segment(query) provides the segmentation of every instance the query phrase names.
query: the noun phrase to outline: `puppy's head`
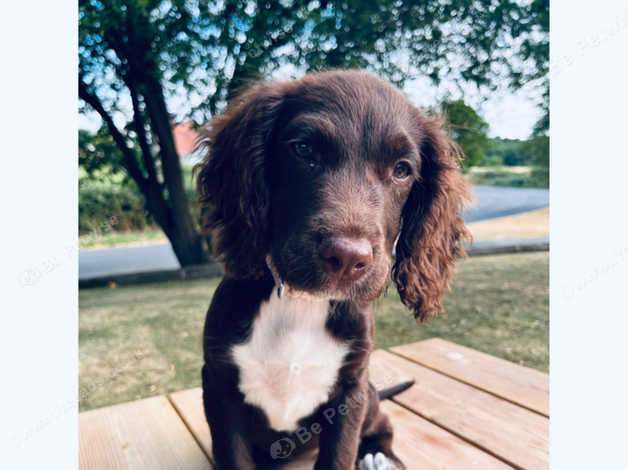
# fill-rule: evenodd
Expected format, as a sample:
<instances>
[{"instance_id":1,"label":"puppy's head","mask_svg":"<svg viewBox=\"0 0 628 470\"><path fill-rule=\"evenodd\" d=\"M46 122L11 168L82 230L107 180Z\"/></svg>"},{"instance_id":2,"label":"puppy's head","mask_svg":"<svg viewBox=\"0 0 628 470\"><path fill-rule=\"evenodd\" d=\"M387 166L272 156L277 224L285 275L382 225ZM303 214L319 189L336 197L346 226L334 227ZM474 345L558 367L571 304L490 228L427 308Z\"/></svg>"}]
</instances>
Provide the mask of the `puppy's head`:
<instances>
[{"instance_id":1,"label":"puppy's head","mask_svg":"<svg viewBox=\"0 0 628 470\"><path fill-rule=\"evenodd\" d=\"M202 226L211 232L215 257L224 262L228 277L251 278L268 276L267 256L280 278L292 288L336 299L370 302L386 289L391 271L403 302L423 319L440 310L440 297L448 282L456 256L463 254L462 241L468 234L461 215L468 189L458 170L458 154L438 119L422 115L394 87L369 74L353 71L339 71L308 75L299 81L257 84L230 103L227 111L213 120L208 130L208 153L199 167L198 186L202 211ZM397 239L394 266L391 253Z\"/></svg>"}]
</instances>

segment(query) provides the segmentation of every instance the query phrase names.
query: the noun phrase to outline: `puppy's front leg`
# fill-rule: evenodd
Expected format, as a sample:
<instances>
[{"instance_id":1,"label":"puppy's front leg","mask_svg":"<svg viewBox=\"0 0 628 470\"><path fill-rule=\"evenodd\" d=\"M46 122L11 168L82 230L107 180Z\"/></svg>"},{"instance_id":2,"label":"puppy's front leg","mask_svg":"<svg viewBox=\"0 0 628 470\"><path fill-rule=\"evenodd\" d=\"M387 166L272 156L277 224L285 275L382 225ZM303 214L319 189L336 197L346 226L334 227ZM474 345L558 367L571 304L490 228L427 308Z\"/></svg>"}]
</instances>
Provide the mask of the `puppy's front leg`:
<instances>
[{"instance_id":1,"label":"puppy's front leg","mask_svg":"<svg viewBox=\"0 0 628 470\"><path fill-rule=\"evenodd\" d=\"M346 470L354 468L360 441L360 436L368 404L368 384L362 380L359 384L347 390L329 404L322 412L324 423L319 442L319 454L313 470Z\"/></svg>"},{"instance_id":2,"label":"puppy's front leg","mask_svg":"<svg viewBox=\"0 0 628 470\"><path fill-rule=\"evenodd\" d=\"M237 406L230 401L229 397L215 393L214 389L211 385L215 382L208 366L204 365L202 370L203 390L203 402L206 418L209 425L212 438L212 452L216 470L257 470L247 445L237 429L232 425Z\"/></svg>"}]
</instances>

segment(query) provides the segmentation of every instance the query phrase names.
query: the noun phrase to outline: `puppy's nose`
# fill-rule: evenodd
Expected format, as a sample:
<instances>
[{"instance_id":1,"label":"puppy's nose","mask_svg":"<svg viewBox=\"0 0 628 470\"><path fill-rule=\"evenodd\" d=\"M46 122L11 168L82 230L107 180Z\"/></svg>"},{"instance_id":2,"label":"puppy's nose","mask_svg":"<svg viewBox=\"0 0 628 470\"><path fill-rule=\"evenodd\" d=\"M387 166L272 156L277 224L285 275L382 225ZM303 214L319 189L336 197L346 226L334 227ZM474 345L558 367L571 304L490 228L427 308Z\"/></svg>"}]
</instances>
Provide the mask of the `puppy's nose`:
<instances>
[{"instance_id":1,"label":"puppy's nose","mask_svg":"<svg viewBox=\"0 0 628 470\"><path fill-rule=\"evenodd\" d=\"M365 273L373 258L373 250L369 241L365 239L361 238L356 239L343 237L332 237L324 247L321 254L323 261L323 265L324 269L329 276L337 280L354 281L358 279Z\"/></svg>"}]
</instances>

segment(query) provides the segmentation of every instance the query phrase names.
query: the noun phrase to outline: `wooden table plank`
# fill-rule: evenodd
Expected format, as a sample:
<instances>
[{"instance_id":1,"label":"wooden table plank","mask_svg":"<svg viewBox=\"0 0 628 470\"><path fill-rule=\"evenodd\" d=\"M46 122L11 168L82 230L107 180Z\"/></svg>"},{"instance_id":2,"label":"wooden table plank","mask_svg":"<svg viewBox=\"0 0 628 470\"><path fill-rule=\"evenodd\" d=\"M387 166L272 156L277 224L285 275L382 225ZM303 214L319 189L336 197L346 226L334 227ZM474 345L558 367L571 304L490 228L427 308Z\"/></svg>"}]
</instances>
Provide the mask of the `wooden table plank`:
<instances>
[{"instance_id":1,"label":"wooden table plank","mask_svg":"<svg viewBox=\"0 0 628 470\"><path fill-rule=\"evenodd\" d=\"M452 434L394 403L387 401L382 404L383 409L390 415L395 431L395 449L403 460L407 462L410 468L435 469L459 469L463 470L471 468L486 469L504 469L513 468ZM176 409L207 455L211 456L211 435L203 411L201 387L171 394L169 398ZM385 361L376 360L371 363L370 371L371 381L379 388L389 387L412 378L412 374L397 367L392 367Z\"/></svg>"},{"instance_id":2,"label":"wooden table plank","mask_svg":"<svg viewBox=\"0 0 628 470\"><path fill-rule=\"evenodd\" d=\"M436 470L457 470L480 469L484 470L513 468L452 434L409 411L395 403L388 400L381 403L381 408L390 418L394 427L393 449L409 469Z\"/></svg>"},{"instance_id":3,"label":"wooden table plank","mask_svg":"<svg viewBox=\"0 0 628 470\"><path fill-rule=\"evenodd\" d=\"M168 397L172 404L186 424L207 456L212 460L212 445L211 434L204 414L202 400L202 388L196 388L172 393ZM384 367L379 362L372 365L370 372L370 378L372 383L379 389L386 388L413 379L410 375L401 373L397 370Z\"/></svg>"},{"instance_id":4,"label":"wooden table plank","mask_svg":"<svg viewBox=\"0 0 628 470\"><path fill-rule=\"evenodd\" d=\"M536 470L548 467L549 453L549 420L545 417L524 408L386 351L378 350L371 357L371 363L378 367L390 370L390 374L410 375L416 378L417 384L393 399L397 403L470 442L505 461L517 467Z\"/></svg>"},{"instance_id":5,"label":"wooden table plank","mask_svg":"<svg viewBox=\"0 0 628 470\"><path fill-rule=\"evenodd\" d=\"M84 470L123 470L127 469L140 470L172 470L176 469L207 470L211 468L211 464L166 397L160 396L81 413L79 417L79 469Z\"/></svg>"},{"instance_id":6,"label":"wooden table plank","mask_svg":"<svg viewBox=\"0 0 628 470\"><path fill-rule=\"evenodd\" d=\"M198 387L193 389L186 390L170 394L169 399L194 436L196 440L210 460L213 462L212 451L212 443L210 431L203 409L202 394L202 388Z\"/></svg>"},{"instance_id":7,"label":"wooden table plank","mask_svg":"<svg viewBox=\"0 0 628 470\"><path fill-rule=\"evenodd\" d=\"M470 468L487 469L507 469L511 467L450 433L394 403L387 401L381 405L391 418L395 430L394 447L399 456L412 468L431 469L456 469L465 470ZM202 409L202 392L201 388L196 388L171 394L170 399L175 407L207 454L211 456L211 436Z\"/></svg>"},{"instance_id":8,"label":"wooden table plank","mask_svg":"<svg viewBox=\"0 0 628 470\"><path fill-rule=\"evenodd\" d=\"M513 402L549 417L549 375L460 345L436 338L415 343L391 348L392 352L461 381Z\"/></svg>"}]
</instances>

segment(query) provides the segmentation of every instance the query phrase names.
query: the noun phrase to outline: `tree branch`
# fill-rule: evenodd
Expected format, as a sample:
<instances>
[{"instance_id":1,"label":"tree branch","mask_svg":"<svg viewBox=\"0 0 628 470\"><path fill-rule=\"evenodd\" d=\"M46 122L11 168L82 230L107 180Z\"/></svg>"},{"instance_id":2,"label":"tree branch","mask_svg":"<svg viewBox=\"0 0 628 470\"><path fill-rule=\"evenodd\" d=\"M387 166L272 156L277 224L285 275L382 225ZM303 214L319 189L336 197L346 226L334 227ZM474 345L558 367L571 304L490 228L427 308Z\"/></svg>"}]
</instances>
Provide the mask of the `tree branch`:
<instances>
[{"instance_id":1,"label":"tree branch","mask_svg":"<svg viewBox=\"0 0 628 470\"><path fill-rule=\"evenodd\" d=\"M89 91L87 85L79 75L79 97L93 108L101 117L107 126L110 133L116 143L120 149L124 157L124 164L132 178L134 179L142 191L146 190L148 186L148 181L143 175L141 170L137 163L134 152L127 146L125 139L121 132L117 128L111 117L104 108L99 98L93 93Z\"/></svg>"},{"instance_id":2,"label":"tree branch","mask_svg":"<svg viewBox=\"0 0 628 470\"><path fill-rule=\"evenodd\" d=\"M133 78L129 76L124 79L130 92L134 114L133 117L135 129L137 133L140 147L142 154L142 160L148 174L148 179L154 184L159 184L156 173L156 170L146 135L145 125L142 113L140 107L136 84Z\"/></svg>"},{"instance_id":3,"label":"tree branch","mask_svg":"<svg viewBox=\"0 0 628 470\"><path fill-rule=\"evenodd\" d=\"M166 235L170 237L172 233L173 221L171 212L166 201L163 196L162 188L156 179L154 181L143 176L142 172L137 162L134 151L128 147L124 137L115 125L111 117L104 108L100 100L95 93L90 92L87 86L79 74L79 97L93 108L99 114L106 124L110 133L123 155L124 159L123 164L129 174L134 180L140 189L145 198L147 207Z\"/></svg>"}]
</instances>

